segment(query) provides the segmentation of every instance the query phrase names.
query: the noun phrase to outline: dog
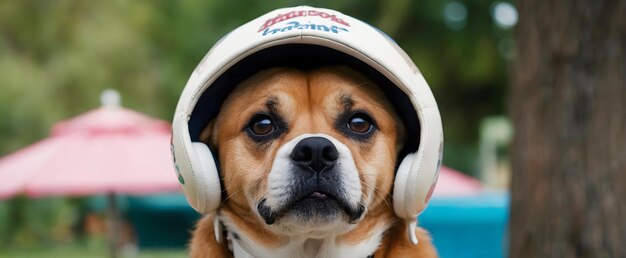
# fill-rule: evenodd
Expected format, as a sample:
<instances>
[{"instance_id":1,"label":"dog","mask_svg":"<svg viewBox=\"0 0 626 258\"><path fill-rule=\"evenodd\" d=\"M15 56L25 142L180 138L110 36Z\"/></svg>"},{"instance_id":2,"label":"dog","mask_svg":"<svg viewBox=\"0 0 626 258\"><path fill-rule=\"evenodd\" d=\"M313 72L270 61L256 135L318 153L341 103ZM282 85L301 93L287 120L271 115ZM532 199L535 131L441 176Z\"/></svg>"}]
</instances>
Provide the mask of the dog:
<instances>
[{"instance_id":1,"label":"dog","mask_svg":"<svg viewBox=\"0 0 626 258\"><path fill-rule=\"evenodd\" d=\"M284 67L273 67L262 70L241 82L223 102L216 118L212 119L200 134L200 140L216 153L225 197L217 210L206 215L198 222L190 244L190 257L424 257L438 257L427 231L420 228L415 229L419 245L412 244L406 232L408 222L395 216L393 205L393 188L397 159L407 137L407 131L388 99L375 83L359 72L345 66L324 66L309 70Z\"/></svg>"}]
</instances>

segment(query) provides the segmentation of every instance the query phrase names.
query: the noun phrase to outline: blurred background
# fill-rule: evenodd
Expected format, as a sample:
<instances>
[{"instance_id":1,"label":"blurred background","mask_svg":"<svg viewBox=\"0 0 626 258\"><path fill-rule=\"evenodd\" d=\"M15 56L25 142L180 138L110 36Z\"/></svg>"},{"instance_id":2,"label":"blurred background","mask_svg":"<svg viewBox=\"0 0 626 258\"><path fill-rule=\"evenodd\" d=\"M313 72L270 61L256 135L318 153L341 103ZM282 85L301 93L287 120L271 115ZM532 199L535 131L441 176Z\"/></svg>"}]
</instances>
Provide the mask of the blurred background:
<instances>
[{"instance_id":1,"label":"blurred background","mask_svg":"<svg viewBox=\"0 0 626 258\"><path fill-rule=\"evenodd\" d=\"M412 58L426 78L439 104L445 133L444 165L479 180L483 189L490 194L483 201L442 199L434 202L424 216L425 224L432 227L435 243L460 248L464 243L456 240L447 243L437 235L454 234L455 230L436 227L444 223L433 220L448 213L447 207L463 204L484 209L474 217L475 223L490 223L493 228L481 227L494 242L492 255L451 256L447 257L501 257L506 247L507 191L510 175L508 145L513 134L507 115L507 72L514 57L512 31L519 19L514 1L471 0L467 1L411 0L279 1L69 1L25 1L0 1L0 156L5 156L48 136L54 124L100 106L100 95L106 88L120 92L122 106L162 120L170 121L179 96L190 73L216 41L234 28L275 8L304 4L335 9L376 26L391 36ZM102 193L84 197L52 197L32 198L22 195L0 200L0 257L106 257L105 197ZM121 195L117 197L123 220L121 241L128 244L122 255L129 257L185 257L185 244L191 224L199 217L188 207L180 193L137 196Z\"/></svg>"}]
</instances>

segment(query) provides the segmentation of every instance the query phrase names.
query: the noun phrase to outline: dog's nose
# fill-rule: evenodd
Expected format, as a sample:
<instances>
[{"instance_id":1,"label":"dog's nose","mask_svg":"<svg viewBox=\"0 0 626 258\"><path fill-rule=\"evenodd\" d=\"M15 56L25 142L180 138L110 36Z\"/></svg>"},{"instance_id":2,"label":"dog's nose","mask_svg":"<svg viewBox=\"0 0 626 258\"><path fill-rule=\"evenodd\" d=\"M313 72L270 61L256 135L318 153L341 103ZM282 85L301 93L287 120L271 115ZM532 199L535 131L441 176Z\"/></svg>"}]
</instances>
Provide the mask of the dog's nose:
<instances>
[{"instance_id":1,"label":"dog's nose","mask_svg":"<svg viewBox=\"0 0 626 258\"><path fill-rule=\"evenodd\" d=\"M311 168L315 173L320 173L334 166L338 157L338 152L334 144L328 139L321 137L310 137L302 140L295 146L291 154L291 159L297 164L305 168Z\"/></svg>"}]
</instances>

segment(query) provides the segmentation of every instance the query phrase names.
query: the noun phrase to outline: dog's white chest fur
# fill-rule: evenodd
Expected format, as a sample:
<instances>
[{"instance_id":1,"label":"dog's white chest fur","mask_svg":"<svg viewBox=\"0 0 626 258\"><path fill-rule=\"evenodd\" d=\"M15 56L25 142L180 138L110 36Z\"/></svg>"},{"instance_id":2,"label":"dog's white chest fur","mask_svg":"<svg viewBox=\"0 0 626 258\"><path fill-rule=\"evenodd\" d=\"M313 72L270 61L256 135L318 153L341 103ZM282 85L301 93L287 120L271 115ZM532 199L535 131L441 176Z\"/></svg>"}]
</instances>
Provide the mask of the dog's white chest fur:
<instances>
[{"instance_id":1,"label":"dog's white chest fur","mask_svg":"<svg viewBox=\"0 0 626 258\"><path fill-rule=\"evenodd\" d=\"M235 258L260 258L264 257L287 258L297 257L308 258L328 258L335 257L358 258L365 258L375 253L381 243L384 232L390 228L390 223L380 223L373 228L368 237L359 243L353 244L343 243L337 240L337 236L333 235L321 238L311 238L307 236L294 236L290 237L286 244L279 247L269 247L260 245L246 235L241 233L238 229L237 225L233 224L229 219L223 218L222 220L228 231L228 236L229 246L233 252Z\"/></svg>"}]
</instances>

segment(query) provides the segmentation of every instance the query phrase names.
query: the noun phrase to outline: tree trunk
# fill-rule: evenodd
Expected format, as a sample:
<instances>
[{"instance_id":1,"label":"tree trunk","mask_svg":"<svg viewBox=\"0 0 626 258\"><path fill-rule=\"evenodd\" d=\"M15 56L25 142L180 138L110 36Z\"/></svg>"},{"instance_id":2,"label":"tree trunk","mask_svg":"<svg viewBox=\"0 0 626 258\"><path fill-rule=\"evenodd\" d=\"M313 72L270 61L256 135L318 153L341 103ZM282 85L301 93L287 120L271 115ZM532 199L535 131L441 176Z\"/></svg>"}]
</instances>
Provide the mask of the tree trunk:
<instances>
[{"instance_id":1,"label":"tree trunk","mask_svg":"<svg viewBox=\"0 0 626 258\"><path fill-rule=\"evenodd\" d=\"M512 151L512 169L510 239L510 258L545 257L626 257L626 1L590 0L521 0L519 4L520 20L516 33L517 55L512 71L510 99L512 120L516 131Z\"/></svg>"}]
</instances>

